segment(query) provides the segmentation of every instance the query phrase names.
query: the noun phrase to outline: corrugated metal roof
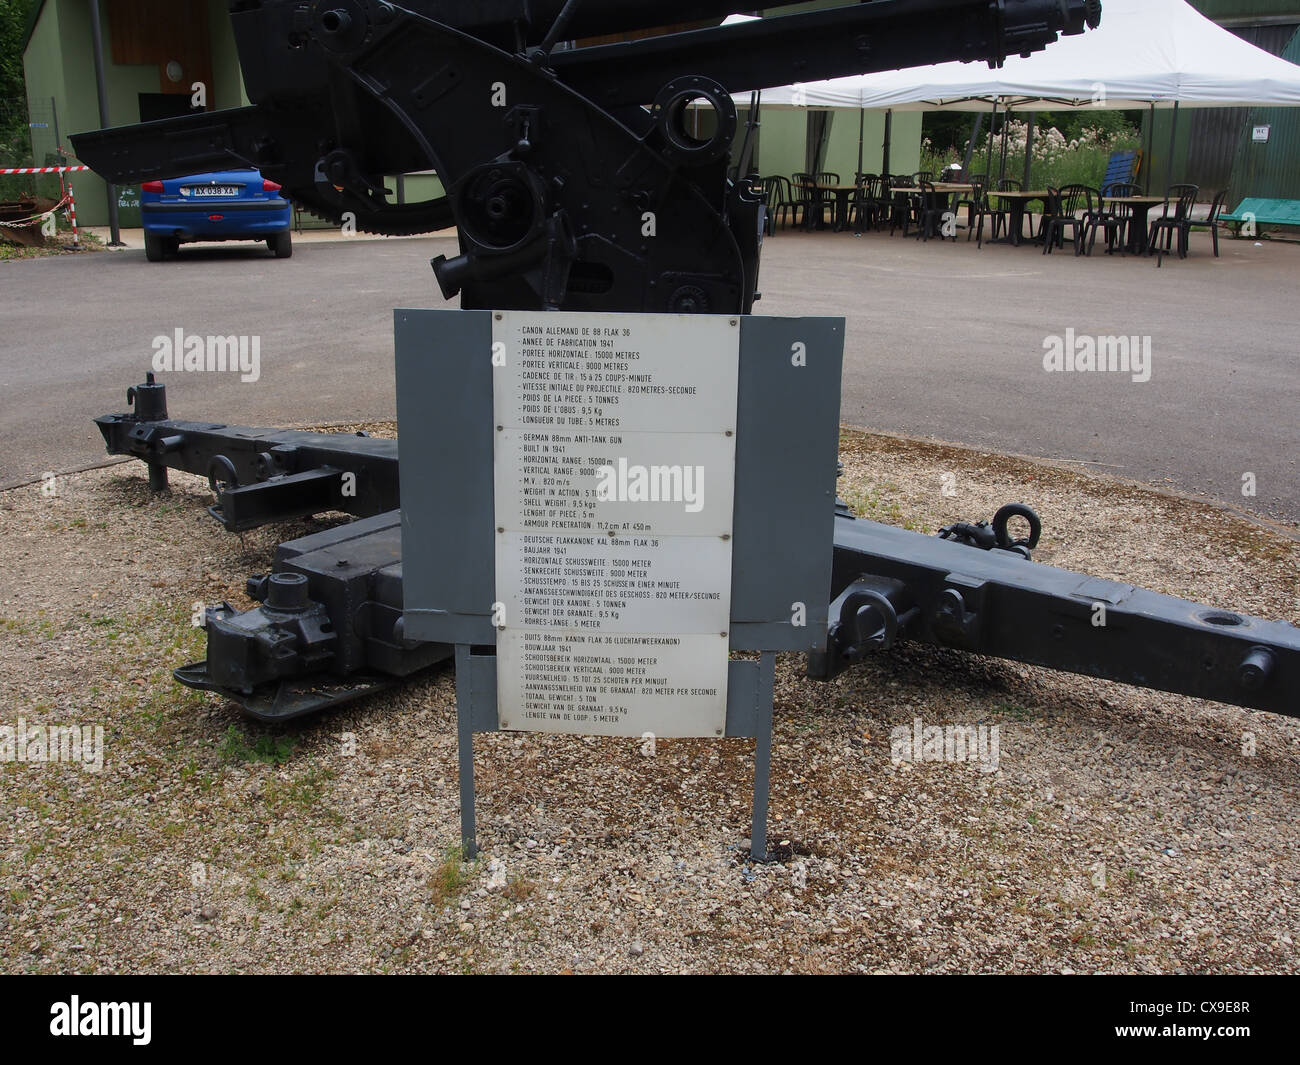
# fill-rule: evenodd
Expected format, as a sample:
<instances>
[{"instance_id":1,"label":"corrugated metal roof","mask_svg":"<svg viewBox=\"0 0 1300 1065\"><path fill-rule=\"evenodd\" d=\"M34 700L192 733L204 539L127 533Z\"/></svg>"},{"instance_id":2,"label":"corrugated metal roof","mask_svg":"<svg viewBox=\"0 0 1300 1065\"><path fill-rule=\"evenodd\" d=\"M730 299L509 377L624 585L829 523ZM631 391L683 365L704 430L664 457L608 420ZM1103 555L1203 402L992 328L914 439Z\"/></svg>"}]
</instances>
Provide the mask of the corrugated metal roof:
<instances>
[{"instance_id":1,"label":"corrugated metal roof","mask_svg":"<svg viewBox=\"0 0 1300 1065\"><path fill-rule=\"evenodd\" d=\"M1223 20L1254 19L1262 20L1288 16L1300 16L1300 4L1295 0L1187 0L1191 5L1206 16L1217 21Z\"/></svg>"}]
</instances>

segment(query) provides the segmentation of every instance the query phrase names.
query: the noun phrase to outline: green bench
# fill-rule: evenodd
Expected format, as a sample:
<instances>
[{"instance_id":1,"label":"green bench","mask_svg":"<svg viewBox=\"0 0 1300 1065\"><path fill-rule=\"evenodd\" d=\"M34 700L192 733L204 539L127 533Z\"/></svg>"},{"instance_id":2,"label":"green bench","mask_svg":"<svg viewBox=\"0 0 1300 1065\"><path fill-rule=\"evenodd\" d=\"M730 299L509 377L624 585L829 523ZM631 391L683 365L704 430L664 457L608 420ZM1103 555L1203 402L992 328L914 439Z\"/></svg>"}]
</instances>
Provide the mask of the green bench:
<instances>
[{"instance_id":1,"label":"green bench","mask_svg":"<svg viewBox=\"0 0 1300 1065\"><path fill-rule=\"evenodd\" d=\"M1258 235L1260 225L1279 225L1300 227L1300 200L1259 198L1245 198L1233 213L1220 215L1220 222L1235 226L1236 235ZM1256 227L1255 234L1243 234L1242 230L1250 222Z\"/></svg>"}]
</instances>

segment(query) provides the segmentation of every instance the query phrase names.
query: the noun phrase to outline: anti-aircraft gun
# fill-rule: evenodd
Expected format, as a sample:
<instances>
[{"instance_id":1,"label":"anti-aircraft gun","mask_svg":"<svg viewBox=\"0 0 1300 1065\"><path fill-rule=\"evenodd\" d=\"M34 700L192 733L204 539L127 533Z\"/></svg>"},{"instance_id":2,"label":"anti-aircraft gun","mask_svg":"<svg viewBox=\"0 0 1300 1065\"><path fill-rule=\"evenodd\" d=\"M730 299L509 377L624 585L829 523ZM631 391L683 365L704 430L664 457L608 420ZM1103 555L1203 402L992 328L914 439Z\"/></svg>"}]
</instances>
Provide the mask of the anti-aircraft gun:
<instances>
[{"instance_id":1,"label":"anti-aircraft gun","mask_svg":"<svg viewBox=\"0 0 1300 1065\"><path fill-rule=\"evenodd\" d=\"M231 19L251 106L74 136L78 156L111 182L132 183L232 166L255 167L315 214L377 233L406 234L456 227L461 254L432 262L439 288L467 309L748 314L756 299L764 204L749 170L750 136L741 136L733 95L777 85L954 60L1000 62L1097 25L1102 7L1096 0L881 0L736 24L661 32L666 23L716 23L735 9L735 0L404 0L231 0ZM181 683L222 692L262 720L290 719L377 690L451 656L450 646L410 639L404 630L397 443L356 436L263 429L170 419L163 386L151 379L127 393L134 410L97 419L109 452L143 459L153 488L165 488L169 467L207 476L218 499L211 512L230 531L335 510L360 519L280 546L272 572L248 581L255 609L209 608L207 661L175 671ZM1029 558L1042 530L1032 509L1011 503L987 522L949 525L937 539L858 518L836 504L828 637L808 655L808 674L826 679L900 640L915 640L1283 714L1300 714L1300 629L1038 564ZM383 175L436 170L447 194L423 203L393 203ZM657 219L653 242L641 233L647 211ZM711 116L702 135L693 115L701 108ZM1106 626L1092 624L1098 602L1107 610ZM1017 539L1011 525L1022 520L1030 532ZM612 34L635 39L583 44Z\"/></svg>"}]
</instances>

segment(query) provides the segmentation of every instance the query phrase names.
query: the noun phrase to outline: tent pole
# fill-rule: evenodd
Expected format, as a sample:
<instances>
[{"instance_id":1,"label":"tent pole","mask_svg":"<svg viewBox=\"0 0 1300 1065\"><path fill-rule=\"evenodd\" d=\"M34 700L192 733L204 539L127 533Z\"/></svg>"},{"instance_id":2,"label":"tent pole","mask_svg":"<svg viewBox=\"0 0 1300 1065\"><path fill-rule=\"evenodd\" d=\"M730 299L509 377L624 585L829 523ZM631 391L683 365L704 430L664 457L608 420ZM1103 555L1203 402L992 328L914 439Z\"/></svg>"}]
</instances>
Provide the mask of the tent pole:
<instances>
[{"instance_id":1,"label":"tent pole","mask_svg":"<svg viewBox=\"0 0 1300 1065\"><path fill-rule=\"evenodd\" d=\"M865 108L860 108L860 115L858 144L857 175L861 174L863 170L863 148L865 113Z\"/></svg>"},{"instance_id":2,"label":"tent pole","mask_svg":"<svg viewBox=\"0 0 1300 1065\"><path fill-rule=\"evenodd\" d=\"M884 140L882 146L882 176L890 176L890 155L892 132L892 109L887 109L885 113L884 132Z\"/></svg>"},{"instance_id":3,"label":"tent pole","mask_svg":"<svg viewBox=\"0 0 1300 1065\"><path fill-rule=\"evenodd\" d=\"M745 124L745 132L736 168L736 180L740 181L749 175L751 171L757 169L758 159L758 136L761 123L760 113L761 93L753 90L750 99L750 103Z\"/></svg>"},{"instance_id":4,"label":"tent pole","mask_svg":"<svg viewBox=\"0 0 1300 1065\"><path fill-rule=\"evenodd\" d=\"M986 166L986 172L991 176L993 171L992 167L994 136L994 127L996 123L998 104L996 97L993 103L993 110L990 122L989 135L989 141Z\"/></svg>"},{"instance_id":5,"label":"tent pole","mask_svg":"<svg viewBox=\"0 0 1300 1065\"><path fill-rule=\"evenodd\" d=\"M963 171L969 176L973 153L975 144L981 131L983 120L983 112L976 112L976 117L973 129L965 151L963 163Z\"/></svg>"},{"instance_id":6,"label":"tent pole","mask_svg":"<svg viewBox=\"0 0 1300 1065\"><path fill-rule=\"evenodd\" d=\"M1008 128L1009 108L1004 109L1002 130L1001 134L1000 147L999 179L1005 178L1008 138Z\"/></svg>"},{"instance_id":7,"label":"tent pole","mask_svg":"<svg viewBox=\"0 0 1300 1065\"><path fill-rule=\"evenodd\" d=\"M1148 128L1146 140L1146 153L1144 173L1144 194L1150 195L1153 144L1154 136L1154 125L1156 113L1156 107L1154 99L1150 105Z\"/></svg>"},{"instance_id":8,"label":"tent pole","mask_svg":"<svg viewBox=\"0 0 1300 1065\"><path fill-rule=\"evenodd\" d=\"M1170 145L1168 156L1166 179L1165 185L1167 189L1172 183L1176 135L1179 113L1179 101L1175 99L1171 122Z\"/></svg>"},{"instance_id":9,"label":"tent pole","mask_svg":"<svg viewBox=\"0 0 1300 1065\"><path fill-rule=\"evenodd\" d=\"M1027 120L1026 152L1022 185L1026 191L1031 190L1032 162L1032 153L1035 130L1036 112L1030 111Z\"/></svg>"}]
</instances>

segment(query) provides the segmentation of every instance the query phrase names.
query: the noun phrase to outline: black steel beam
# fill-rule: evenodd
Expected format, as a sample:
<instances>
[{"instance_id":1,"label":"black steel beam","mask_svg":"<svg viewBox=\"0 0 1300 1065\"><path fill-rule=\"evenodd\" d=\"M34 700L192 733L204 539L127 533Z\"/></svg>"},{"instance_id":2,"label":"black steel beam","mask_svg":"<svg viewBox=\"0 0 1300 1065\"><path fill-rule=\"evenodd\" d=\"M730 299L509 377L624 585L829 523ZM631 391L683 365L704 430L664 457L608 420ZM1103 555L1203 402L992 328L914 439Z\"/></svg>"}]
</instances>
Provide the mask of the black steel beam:
<instances>
[{"instance_id":1,"label":"black steel beam","mask_svg":"<svg viewBox=\"0 0 1300 1065\"><path fill-rule=\"evenodd\" d=\"M864 576L901 582L907 593L901 606L917 610L914 620L900 629L899 636L1070 672L1292 716L1300 716L1300 628L1285 622L1254 618L1116 582L1035 563L1007 551L986 551L841 514L836 521L833 591L836 596ZM850 663L836 661L833 647L827 657L814 656L809 668L823 677Z\"/></svg>"},{"instance_id":2,"label":"black steel beam","mask_svg":"<svg viewBox=\"0 0 1300 1065\"><path fill-rule=\"evenodd\" d=\"M174 420L142 421L132 414L114 414L96 418L109 454L135 456L148 464L153 488L166 487L166 469L175 469L207 477L218 497L212 514L232 531L335 509L361 518L398 507L397 441L358 435L315 433Z\"/></svg>"}]
</instances>

